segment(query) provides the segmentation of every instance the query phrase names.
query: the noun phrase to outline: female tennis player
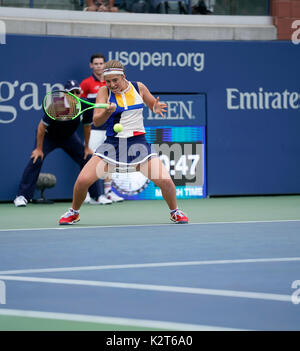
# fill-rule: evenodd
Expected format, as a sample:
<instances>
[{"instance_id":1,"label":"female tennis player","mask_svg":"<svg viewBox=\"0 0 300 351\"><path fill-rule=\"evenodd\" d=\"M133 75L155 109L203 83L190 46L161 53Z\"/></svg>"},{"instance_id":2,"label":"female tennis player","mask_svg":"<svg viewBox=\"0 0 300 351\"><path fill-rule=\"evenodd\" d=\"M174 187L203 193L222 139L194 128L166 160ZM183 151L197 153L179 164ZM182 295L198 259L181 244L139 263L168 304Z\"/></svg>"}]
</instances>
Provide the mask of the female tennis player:
<instances>
[{"instance_id":1,"label":"female tennis player","mask_svg":"<svg viewBox=\"0 0 300 351\"><path fill-rule=\"evenodd\" d=\"M169 174L152 145L148 144L145 138L145 129L143 123L143 104L145 103L153 112L162 116L166 109L167 105L159 101L159 97L155 98L144 84L140 82L131 82L127 81L122 63L116 60L112 60L105 63L104 76L107 85L100 88L97 95L96 103L110 103L106 109L95 109L93 120L95 127L108 121L107 137L104 143L96 149L94 155L81 171L74 186L72 207L60 219L58 224L73 224L80 220L79 210L85 199L89 186L100 178L104 178L107 174L113 172L114 167L134 167L152 181L161 189L162 195L170 210L170 219L176 223L188 223L188 217L177 207L176 188ZM113 126L118 123L124 127L121 131L115 132Z\"/></svg>"}]
</instances>

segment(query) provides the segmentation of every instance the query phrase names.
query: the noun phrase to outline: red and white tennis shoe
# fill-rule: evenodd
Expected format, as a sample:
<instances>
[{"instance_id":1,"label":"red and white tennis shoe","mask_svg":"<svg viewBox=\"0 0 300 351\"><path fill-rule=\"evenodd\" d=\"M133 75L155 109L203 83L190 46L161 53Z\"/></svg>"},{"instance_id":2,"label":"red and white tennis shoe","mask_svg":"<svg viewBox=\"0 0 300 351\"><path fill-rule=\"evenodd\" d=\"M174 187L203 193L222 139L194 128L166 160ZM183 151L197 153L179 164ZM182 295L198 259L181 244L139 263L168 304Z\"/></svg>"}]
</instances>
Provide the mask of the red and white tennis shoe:
<instances>
[{"instance_id":1,"label":"red and white tennis shoe","mask_svg":"<svg viewBox=\"0 0 300 351\"><path fill-rule=\"evenodd\" d=\"M79 213L74 211L75 210L70 209L60 218L59 223L61 225L70 225L80 221L80 217Z\"/></svg>"},{"instance_id":2,"label":"red and white tennis shoe","mask_svg":"<svg viewBox=\"0 0 300 351\"><path fill-rule=\"evenodd\" d=\"M179 224L187 224L189 221L188 217L180 210L178 209L175 211L171 212L170 217L171 221L172 221Z\"/></svg>"}]
</instances>

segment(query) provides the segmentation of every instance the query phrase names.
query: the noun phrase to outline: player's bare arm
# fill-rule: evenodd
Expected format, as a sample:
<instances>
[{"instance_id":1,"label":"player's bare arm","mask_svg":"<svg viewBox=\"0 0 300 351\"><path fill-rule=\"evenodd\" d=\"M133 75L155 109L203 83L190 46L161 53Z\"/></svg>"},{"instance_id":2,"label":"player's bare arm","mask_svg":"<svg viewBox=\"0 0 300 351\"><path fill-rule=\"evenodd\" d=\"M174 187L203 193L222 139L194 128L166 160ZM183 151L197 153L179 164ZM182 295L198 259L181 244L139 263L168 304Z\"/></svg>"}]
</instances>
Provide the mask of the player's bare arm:
<instances>
[{"instance_id":1,"label":"player's bare arm","mask_svg":"<svg viewBox=\"0 0 300 351\"><path fill-rule=\"evenodd\" d=\"M106 121L110 116L116 109L116 105L113 103L108 102L108 94L107 87L104 86L99 89L96 99L96 103L109 103L109 106L105 109L103 109L95 108L93 118L93 122L95 126L96 127L97 127L105 123Z\"/></svg>"},{"instance_id":2,"label":"player's bare arm","mask_svg":"<svg viewBox=\"0 0 300 351\"><path fill-rule=\"evenodd\" d=\"M159 97L155 98L144 84L140 82L138 82L138 86L140 91L140 95L142 96L143 100L148 107L155 113L160 114L163 118L164 116L164 114L167 110L167 106L165 103L161 103L159 100Z\"/></svg>"}]
</instances>

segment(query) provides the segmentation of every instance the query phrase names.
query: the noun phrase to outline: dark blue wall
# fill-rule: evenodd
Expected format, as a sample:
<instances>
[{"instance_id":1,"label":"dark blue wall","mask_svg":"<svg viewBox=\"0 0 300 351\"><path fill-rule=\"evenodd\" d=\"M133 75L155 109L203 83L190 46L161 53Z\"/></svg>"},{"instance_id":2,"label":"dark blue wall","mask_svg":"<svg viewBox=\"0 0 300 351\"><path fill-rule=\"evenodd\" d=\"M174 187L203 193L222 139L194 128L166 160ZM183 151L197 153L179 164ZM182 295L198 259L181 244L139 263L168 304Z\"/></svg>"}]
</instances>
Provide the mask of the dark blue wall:
<instances>
[{"instance_id":1,"label":"dark blue wall","mask_svg":"<svg viewBox=\"0 0 300 351\"><path fill-rule=\"evenodd\" d=\"M207 143L207 195L277 194L300 193L300 104L299 93L300 69L300 47L289 42L222 42L135 40L24 36L7 35L5 46L0 44L0 146L1 174L0 200L10 200L14 198L22 172L32 150L36 127L42 115L41 103L46 91L46 84L64 83L67 78L81 80L90 75L89 58L95 52L102 52L108 58L118 58L126 64L127 79L144 82L153 93L172 93L183 94L204 93L206 97ZM51 190L52 198L71 198L74 183L79 169L62 151L57 150L46 159L43 170L55 173L58 179L57 186ZM180 117L172 119L172 125L182 125L189 122ZM230 100L229 89L234 89Z\"/></svg>"}]
</instances>

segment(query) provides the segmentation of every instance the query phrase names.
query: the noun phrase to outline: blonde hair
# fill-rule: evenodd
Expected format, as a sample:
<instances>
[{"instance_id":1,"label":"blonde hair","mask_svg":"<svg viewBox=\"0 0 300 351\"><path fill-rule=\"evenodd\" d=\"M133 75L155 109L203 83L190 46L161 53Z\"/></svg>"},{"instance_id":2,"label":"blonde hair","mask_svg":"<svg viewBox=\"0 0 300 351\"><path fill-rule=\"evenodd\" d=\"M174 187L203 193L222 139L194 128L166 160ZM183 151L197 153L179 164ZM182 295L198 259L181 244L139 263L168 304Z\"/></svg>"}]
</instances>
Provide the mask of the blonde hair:
<instances>
[{"instance_id":1,"label":"blonde hair","mask_svg":"<svg viewBox=\"0 0 300 351\"><path fill-rule=\"evenodd\" d=\"M106 62L104 67L104 71L106 69L114 69L112 68L122 69L124 72L124 67L122 63L120 61L116 60L111 60L107 62Z\"/></svg>"}]
</instances>

